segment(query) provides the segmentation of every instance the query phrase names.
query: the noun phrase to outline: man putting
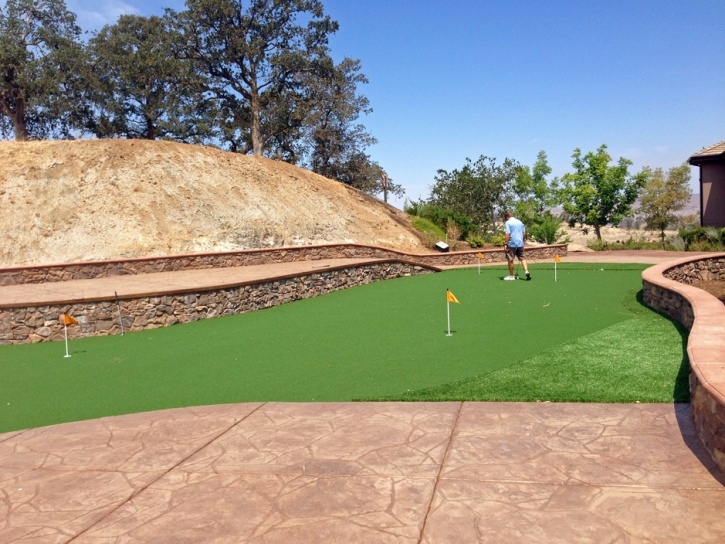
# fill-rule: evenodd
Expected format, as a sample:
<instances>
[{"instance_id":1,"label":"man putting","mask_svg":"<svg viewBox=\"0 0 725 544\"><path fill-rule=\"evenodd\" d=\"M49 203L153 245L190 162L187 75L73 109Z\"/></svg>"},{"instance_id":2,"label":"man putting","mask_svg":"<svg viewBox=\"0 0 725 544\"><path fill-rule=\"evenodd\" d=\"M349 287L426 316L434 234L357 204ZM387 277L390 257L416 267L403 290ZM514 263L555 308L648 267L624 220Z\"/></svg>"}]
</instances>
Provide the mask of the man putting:
<instances>
[{"instance_id":1,"label":"man putting","mask_svg":"<svg viewBox=\"0 0 725 544\"><path fill-rule=\"evenodd\" d=\"M506 254L508 263L509 275L505 280L515 280L514 271L514 259L518 257L519 261L523 264L527 281L531 279L530 273L524 255L524 248L526 235L525 230L525 225L519 220L513 217L510 212L505 212L505 242Z\"/></svg>"}]
</instances>

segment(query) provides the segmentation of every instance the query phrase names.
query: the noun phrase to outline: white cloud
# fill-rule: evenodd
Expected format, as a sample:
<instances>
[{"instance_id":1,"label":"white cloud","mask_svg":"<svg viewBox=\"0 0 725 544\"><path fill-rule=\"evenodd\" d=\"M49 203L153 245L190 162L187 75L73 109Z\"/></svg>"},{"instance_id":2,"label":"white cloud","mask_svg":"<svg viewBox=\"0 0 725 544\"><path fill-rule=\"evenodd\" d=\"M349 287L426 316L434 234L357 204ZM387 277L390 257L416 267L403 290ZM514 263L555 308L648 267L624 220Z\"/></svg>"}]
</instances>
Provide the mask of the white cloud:
<instances>
[{"instance_id":1,"label":"white cloud","mask_svg":"<svg viewBox=\"0 0 725 544\"><path fill-rule=\"evenodd\" d=\"M87 0L68 0L67 7L77 15L77 23L83 30L92 31L100 30L103 26L115 23L120 15L127 14L140 14L139 9L132 5L119 0L105 0L98 2L91 2Z\"/></svg>"}]
</instances>

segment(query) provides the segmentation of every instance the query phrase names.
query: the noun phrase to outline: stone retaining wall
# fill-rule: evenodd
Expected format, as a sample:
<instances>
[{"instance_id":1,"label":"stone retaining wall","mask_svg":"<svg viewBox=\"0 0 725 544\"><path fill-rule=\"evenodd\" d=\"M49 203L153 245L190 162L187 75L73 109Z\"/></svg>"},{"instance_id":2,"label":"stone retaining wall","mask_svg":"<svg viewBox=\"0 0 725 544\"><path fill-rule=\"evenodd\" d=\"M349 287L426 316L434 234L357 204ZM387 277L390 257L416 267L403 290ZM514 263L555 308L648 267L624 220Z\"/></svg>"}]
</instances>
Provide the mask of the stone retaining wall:
<instances>
[{"instance_id":1,"label":"stone retaining wall","mask_svg":"<svg viewBox=\"0 0 725 544\"><path fill-rule=\"evenodd\" d=\"M679 321L690 330L687 349L691 370L690 381L691 405L698 435L720 468L725 470L725 306L716 297L689 284L705 279L725 279L724 265L725 255L721 254L708 257L694 257L658 265L643 271L643 291L645 303Z\"/></svg>"},{"instance_id":2,"label":"stone retaining wall","mask_svg":"<svg viewBox=\"0 0 725 544\"><path fill-rule=\"evenodd\" d=\"M385 248L355 244L332 244L327 245L248 250L232 252L195 254L92 262L69 263L54 265L5 268L0 270L0 286L21 284L53 282L123 275L152 273L185 270L244 266L277 263L343 258L364 258L401 259L433 266L444 266L474 264L478 263L477 253L483 253L482 263L505 262L503 249L473 250L464 252L421 254L407 254ZM528 247L525 252L530 260L552 258L557 254L562 257L567 255L567 245Z\"/></svg>"},{"instance_id":3,"label":"stone retaining wall","mask_svg":"<svg viewBox=\"0 0 725 544\"><path fill-rule=\"evenodd\" d=\"M125 331L138 331L261 309L346 288L392 278L431 273L435 271L409 263L380 263L323 271L286 279L272 279L266 282L247 284L225 289L192 293L120 300ZM111 301L99 301L86 303L0 310L0 344L31 343L64 339L64 331L58 317L64 313L74 316L80 324L67 327L69 338L77 338L121 333L116 303Z\"/></svg>"},{"instance_id":4,"label":"stone retaining wall","mask_svg":"<svg viewBox=\"0 0 725 544\"><path fill-rule=\"evenodd\" d=\"M700 257L700 260L696 260L668 269L663 275L667 278L686 284L693 284L700 281L721 280L725 280L725 257L718 258Z\"/></svg>"},{"instance_id":5,"label":"stone retaining wall","mask_svg":"<svg viewBox=\"0 0 725 544\"><path fill-rule=\"evenodd\" d=\"M667 315L683 324L689 331L694 323L694 313L690 301L679 293L671 290L643 280L643 299L645 304Z\"/></svg>"}]
</instances>

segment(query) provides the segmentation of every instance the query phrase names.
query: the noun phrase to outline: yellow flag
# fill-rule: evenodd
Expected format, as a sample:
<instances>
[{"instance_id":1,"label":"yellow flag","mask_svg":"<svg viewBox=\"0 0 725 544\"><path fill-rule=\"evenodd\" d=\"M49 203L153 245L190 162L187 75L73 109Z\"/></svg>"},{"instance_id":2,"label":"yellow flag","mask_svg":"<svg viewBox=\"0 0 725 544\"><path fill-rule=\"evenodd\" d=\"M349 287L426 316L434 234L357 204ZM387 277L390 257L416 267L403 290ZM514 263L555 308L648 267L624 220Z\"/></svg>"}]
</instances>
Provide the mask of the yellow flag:
<instances>
[{"instance_id":1,"label":"yellow flag","mask_svg":"<svg viewBox=\"0 0 725 544\"><path fill-rule=\"evenodd\" d=\"M483 258L482 252L481 254L480 251L477 255L478 258L481 259Z\"/></svg>"},{"instance_id":2,"label":"yellow flag","mask_svg":"<svg viewBox=\"0 0 725 544\"><path fill-rule=\"evenodd\" d=\"M78 324L77 320L71 316L66 314L61 314L60 318L62 323L65 325Z\"/></svg>"},{"instance_id":3,"label":"yellow flag","mask_svg":"<svg viewBox=\"0 0 725 544\"><path fill-rule=\"evenodd\" d=\"M447 289L446 299L447 297L447 302L451 302L458 303L460 304L456 297L453 294L453 293L448 290Z\"/></svg>"},{"instance_id":4,"label":"yellow flag","mask_svg":"<svg viewBox=\"0 0 725 544\"><path fill-rule=\"evenodd\" d=\"M556 262L562 262L561 257L560 259L559 255L555 255L554 259L555 259Z\"/></svg>"}]
</instances>

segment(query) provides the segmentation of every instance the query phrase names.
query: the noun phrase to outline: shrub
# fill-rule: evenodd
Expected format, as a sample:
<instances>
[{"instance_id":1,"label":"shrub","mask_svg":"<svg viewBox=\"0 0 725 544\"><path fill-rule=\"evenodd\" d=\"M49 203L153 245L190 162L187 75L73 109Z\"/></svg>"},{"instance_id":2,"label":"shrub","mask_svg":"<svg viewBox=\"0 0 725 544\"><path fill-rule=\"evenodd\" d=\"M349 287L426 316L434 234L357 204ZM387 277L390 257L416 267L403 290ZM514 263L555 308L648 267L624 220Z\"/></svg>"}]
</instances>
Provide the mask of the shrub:
<instances>
[{"instance_id":1,"label":"shrub","mask_svg":"<svg viewBox=\"0 0 725 544\"><path fill-rule=\"evenodd\" d=\"M460 226L451 218L447 219L446 230L447 238L451 244L459 240L462 234Z\"/></svg>"},{"instance_id":2,"label":"shrub","mask_svg":"<svg viewBox=\"0 0 725 544\"><path fill-rule=\"evenodd\" d=\"M537 223L533 224L527 228L527 234L531 235L538 243L555 244L560 242L564 243L570 241L565 231L559 229L561 221L550 214L545 216Z\"/></svg>"},{"instance_id":3,"label":"shrub","mask_svg":"<svg viewBox=\"0 0 725 544\"><path fill-rule=\"evenodd\" d=\"M725 245L725 229L717 229L710 227L697 227L692 229L682 229L679 234L683 238L687 251L721 251Z\"/></svg>"},{"instance_id":4,"label":"shrub","mask_svg":"<svg viewBox=\"0 0 725 544\"><path fill-rule=\"evenodd\" d=\"M505 235L504 233L500 233L496 235L489 238L488 242L496 246L504 246L505 244Z\"/></svg>"},{"instance_id":5,"label":"shrub","mask_svg":"<svg viewBox=\"0 0 725 544\"><path fill-rule=\"evenodd\" d=\"M485 241L482 236L474 235L469 235L467 239L466 237L466 241L472 249L473 248L483 247L485 243Z\"/></svg>"},{"instance_id":6,"label":"shrub","mask_svg":"<svg viewBox=\"0 0 725 544\"><path fill-rule=\"evenodd\" d=\"M441 238L430 232L421 232L421 236L424 246L430 249L435 249L435 245Z\"/></svg>"},{"instance_id":7,"label":"shrub","mask_svg":"<svg viewBox=\"0 0 725 544\"><path fill-rule=\"evenodd\" d=\"M686 247L684 239L680 236L676 235L671 238L669 242L672 247L673 247L675 251L685 251Z\"/></svg>"},{"instance_id":8,"label":"shrub","mask_svg":"<svg viewBox=\"0 0 725 544\"><path fill-rule=\"evenodd\" d=\"M447 230L449 220L453 220L461 230L458 239L464 239L470 234L477 233L479 228L467 217L452 211L419 201L418 202L406 200L404 204L404 210L407 214L425 219L436 225L443 231Z\"/></svg>"}]
</instances>

